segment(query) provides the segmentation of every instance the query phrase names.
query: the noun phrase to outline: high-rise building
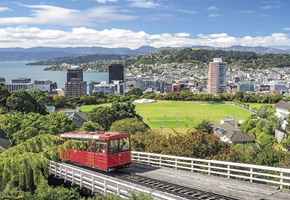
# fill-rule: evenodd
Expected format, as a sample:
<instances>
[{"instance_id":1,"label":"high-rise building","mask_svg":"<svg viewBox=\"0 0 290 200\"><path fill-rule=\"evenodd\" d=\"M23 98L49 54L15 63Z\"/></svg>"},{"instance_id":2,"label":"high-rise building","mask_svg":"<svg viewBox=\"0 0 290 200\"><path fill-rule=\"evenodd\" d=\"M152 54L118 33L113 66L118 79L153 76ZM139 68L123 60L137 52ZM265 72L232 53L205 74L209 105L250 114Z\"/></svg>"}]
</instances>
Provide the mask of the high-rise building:
<instances>
[{"instance_id":1,"label":"high-rise building","mask_svg":"<svg viewBox=\"0 0 290 200\"><path fill-rule=\"evenodd\" d=\"M69 69L67 69L67 82L82 82L83 80L83 72L80 68L79 66L71 66L71 68Z\"/></svg>"},{"instance_id":2,"label":"high-rise building","mask_svg":"<svg viewBox=\"0 0 290 200\"><path fill-rule=\"evenodd\" d=\"M124 82L124 66L121 64L111 64L109 67L109 84L113 82L114 81L120 81L120 80Z\"/></svg>"},{"instance_id":3,"label":"high-rise building","mask_svg":"<svg viewBox=\"0 0 290 200\"><path fill-rule=\"evenodd\" d=\"M227 67L226 62L223 62L221 58L215 58L212 60L214 61L209 63L208 83L208 93L214 95L216 95L220 93L225 93L226 91L226 81L227 77L226 73L227 71Z\"/></svg>"},{"instance_id":4,"label":"high-rise building","mask_svg":"<svg viewBox=\"0 0 290 200\"><path fill-rule=\"evenodd\" d=\"M123 95L125 94L125 81L124 70L124 66L121 64L111 64L109 67L109 84L110 84L114 83L116 86L117 81L119 83L118 86L118 94Z\"/></svg>"},{"instance_id":5,"label":"high-rise building","mask_svg":"<svg viewBox=\"0 0 290 200\"><path fill-rule=\"evenodd\" d=\"M68 96L79 97L87 95L87 83L83 81L83 73L82 68L81 70L79 66L71 66L71 68L67 70L67 81L65 84L65 96Z\"/></svg>"}]
</instances>

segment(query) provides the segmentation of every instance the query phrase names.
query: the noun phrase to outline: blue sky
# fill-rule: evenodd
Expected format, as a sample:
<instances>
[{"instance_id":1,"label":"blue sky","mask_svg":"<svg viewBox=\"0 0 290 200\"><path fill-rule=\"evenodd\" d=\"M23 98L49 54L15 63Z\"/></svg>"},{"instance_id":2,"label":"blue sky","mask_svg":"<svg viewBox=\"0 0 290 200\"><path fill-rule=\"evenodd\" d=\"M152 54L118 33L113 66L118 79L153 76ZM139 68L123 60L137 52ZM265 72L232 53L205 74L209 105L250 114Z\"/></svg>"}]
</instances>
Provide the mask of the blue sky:
<instances>
[{"instance_id":1,"label":"blue sky","mask_svg":"<svg viewBox=\"0 0 290 200\"><path fill-rule=\"evenodd\" d=\"M167 46L178 47L201 45L224 47L235 45L250 46L261 46L285 48L290 48L290 0L284 0L46 0L42 1L28 0L17 1L0 0L0 47L24 47L45 46L56 47L79 46L126 47L133 49L146 45L157 47Z\"/></svg>"}]
</instances>

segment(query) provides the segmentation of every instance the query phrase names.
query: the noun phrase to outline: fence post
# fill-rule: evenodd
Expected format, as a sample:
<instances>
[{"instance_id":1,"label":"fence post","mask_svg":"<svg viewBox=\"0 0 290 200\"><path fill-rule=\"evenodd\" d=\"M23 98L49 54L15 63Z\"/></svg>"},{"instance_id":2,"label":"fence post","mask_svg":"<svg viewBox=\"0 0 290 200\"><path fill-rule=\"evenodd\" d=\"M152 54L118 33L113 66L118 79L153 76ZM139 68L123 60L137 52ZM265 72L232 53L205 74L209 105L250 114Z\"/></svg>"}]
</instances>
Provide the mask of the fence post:
<instances>
[{"instance_id":1,"label":"fence post","mask_svg":"<svg viewBox=\"0 0 290 200\"><path fill-rule=\"evenodd\" d=\"M92 176L92 188L91 186L92 193L93 195L95 187L94 186L94 176Z\"/></svg>"},{"instance_id":2,"label":"fence post","mask_svg":"<svg viewBox=\"0 0 290 200\"><path fill-rule=\"evenodd\" d=\"M75 177L74 169L72 169L72 185L74 185L75 180L73 179L75 179L74 175Z\"/></svg>"},{"instance_id":3,"label":"fence post","mask_svg":"<svg viewBox=\"0 0 290 200\"><path fill-rule=\"evenodd\" d=\"M210 173L211 171L211 164L212 163L208 162L208 175L212 174Z\"/></svg>"},{"instance_id":4,"label":"fence post","mask_svg":"<svg viewBox=\"0 0 290 200\"><path fill-rule=\"evenodd\" d=\"M117 184L117 194L119 197L120 193L120 186L118 182Z\"/></svg>"},{"instance_id":5,"label":"fence post","mask_svg":"<svg viewBox=\"0 0 290 200\"><path fill-rule=\"evenodd\" d=\"M283 172L281 170L280 175L280 189L284 188L283 187Z\"/></svg>"},{"instance_id":6,"label":"fence post","mask_svg":"<svg viewBox=\"0 0 290 200\"><path fill-rule=\"evenodd\" d=\"M227 178L230 179L230 165L227 165L227 175L228 173Z\"/></svg>"},{"instance_id":7,"label":"fence post","mask_svg":"<svg viewBox=\"0 0 290 200\"><path fill-rule=\"evenodd\" d=\"M160 155L159 160L159 165L161 168L162 164L162 159Z\"/></svg>"},{"instance_id":8,"label":"fence post","mask_svg":"<svg viewBox=\"0 0 290 200\"><path fill-rule=\"evenodd\" d=\"M104 178L104 195L106 195L107 191L107 182Z\"/></svg>"},{"instance_id":9,"label":"fence post","mask_svg":"<svg viewBox=\"0 0 290 200\"><path fill-rule=\"evenodd\" d=\"M250 168L250 182L253 182L253 168Z\"/></svg>"},{"instance_id":10,"label":"fence post","mask_svg":"<svg viewBox=\"0 0 290 200\"><path fill-rule=\"evenodd\" d=\"M193 164L193 160L191 160L191 172L193 172L193 166L194 168Z\"/></svg>"},{"instance_id":11,"label":"fence post","mask_svg":"<svg viewBox=\"0 0 290 200\"><path fill-rule=\"evenodd\" d=\"M177 158L175 158L175 169L177 169Z\"/></svg>"},{"instance_id":12,"label":"fence post","mask_svg":"<svg viewBox=\"0 0 290 200\"><path fill-rule=\"evenodd\" d=\"M150 164L151 164L150 155L148 155L148 158L147 163Z\"/></svg>"},{"instance_id":13,"label":"fence post","mask_svg":"<svg viewBox=\"0 0 290 200\"><path fill-rule=\"evenodd\" d=\"M61 164L59 170L60 168L60 171L59 178L62 179L62 166Z\"/></svg>"},{"instance_id":14,"label":"fence post","mask_svg":"<svg viewBox=\"0 0 290 200\"><path fill-rule=\"evenodd\" d=\"M83 174L84 173L80 172L80 188L82 188L83 182Z\"/></svg>"},{"instance_id":15,"label":"fence post","mask_svg":"<svg viewBox=\"0 0 290 200\"><path fill-rule=\"evenodd\" d=\"M65 183L67 180L67 167L65 165Z\"/></svg>"}]
</instances>

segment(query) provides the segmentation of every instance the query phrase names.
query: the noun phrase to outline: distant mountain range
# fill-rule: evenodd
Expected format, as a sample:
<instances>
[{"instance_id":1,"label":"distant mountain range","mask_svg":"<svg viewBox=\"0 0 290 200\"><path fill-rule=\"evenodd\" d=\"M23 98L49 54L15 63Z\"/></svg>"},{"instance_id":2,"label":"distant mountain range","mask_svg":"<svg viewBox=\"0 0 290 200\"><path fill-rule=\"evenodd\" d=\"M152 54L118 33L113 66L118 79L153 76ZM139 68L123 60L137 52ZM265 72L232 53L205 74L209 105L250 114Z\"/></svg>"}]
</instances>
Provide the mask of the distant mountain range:
<instances>
[{"instance_id":1,"label":"distant mountain range","mask_svg":"<svg viewBox=\"0 0 290 200\"><path fill-rule=\"evenodd\" d=\"M11 61L24 60L35 61L44 60L57 57L61 57L86 55L90 54L109 55L125 55L130 56L137 55L154 52L166 49L174 49L171 47L167 47L157 48L149 46L143 46L134 50L127 48L115 48L93 47L71 47L63 48L45 47L21 48L0 48L0 60L5 61ZM290 54L290 49L286 49L284 50L275 48L261 47L234 46L230 47L224 48L205 46L192 46L192 48L197 48L211 50L211 49L228 51L232 51L253 52L261 54L269 53L278 54ZM182 49L181 47L177 49Z\"/></svg>"}]
</instances>

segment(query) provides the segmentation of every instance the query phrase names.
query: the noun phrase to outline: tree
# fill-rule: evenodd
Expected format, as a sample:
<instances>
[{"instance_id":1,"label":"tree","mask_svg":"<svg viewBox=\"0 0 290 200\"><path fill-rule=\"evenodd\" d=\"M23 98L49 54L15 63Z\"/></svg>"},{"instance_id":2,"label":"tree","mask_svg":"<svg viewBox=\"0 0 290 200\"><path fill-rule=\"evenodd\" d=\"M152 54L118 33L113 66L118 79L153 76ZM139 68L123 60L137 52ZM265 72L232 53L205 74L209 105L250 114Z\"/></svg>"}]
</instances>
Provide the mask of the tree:
<instances>
[{"instance_id":1,"label":"tree","mask_svg":"<svg viewBox=\"0 0 290 200\"><path fill-rule=\"evenodd\" d=\"M210 122L209 120L203 119L201 123L198 124L195 128L195 129L200 131L203 132L211 134L213 133L213 127Z\"/></svg>"},{"instance_id":2,"label":"tree","mask_svg":"<svg viewBox=\"0 0 290 200\"><path fill-rule=\"evenodd\" d=\"M81 146L81 142L70 140L65 142L61 145L56 146L55 143L59 143L64 140L60 137L44 134L32 138L16 146L10 148L4 152L0 154L0 192L9 190L11 188L18 188L25 191L29 191L35 194L36 199L43 199L52 190L48 183L47 179L48 175L48 165L51 160L55 160L60 152L63 152L64 148L68 148L79 149Z\"/></svg>"},{"instance_id":3,"label":"tree","mask_svg":"<svg viewBox=\"0 0 290 200\"><path fill-rule=\"evenodd\" d=\"M132 89L126 93L126 96L134 95L138 98L143 95L143 93L141 89L139 88L134 88Z\"/></svg>"},{"instance_id":4,"label":"tree","mask_svg":"<svg viewBox=\"0 0 290 200\"><path fill-rule=\"evenodd\" d=\"M105 130L109 130L113 122L123 119L128 118L137 118L138 120L142 120L142 117L135 112L135 105L129 102L122 103L118 102L114 102L111 107L98 107L94 108L91 112L88 113L88 118L93 122L95 122L101 125Z\"/></svg>"},{"instance_id":5,"label":"tree","mask_svg":"<svg viewBox=\"0 0 290 200\"><path fill-rule=\"evenodd\" d=\"M274 115L275 111L275 108L271 105L262 105L258 110L258 112L253 116L256 116L260 118L266 119L271 116Z\"/></svg>"},{"instance_id":6,"label":"tree","mask_svg":"<svg viewBox=\"0 0 290 200\"><path fill-rule=\"evenodd\" d=\"M27 113L32 112L37 112L43 114L47 113L46 112L29 93L24 90L18 90L16 91L15 91L7 98L6 105L9 110Z\"/></svg>"},{"instance_id":7,"label":"tree","mask_svg":"<svg viewBox=\"0 0 290 200\"><path fill-rule=\"evenodd\" d=\"M83 131L104 131L104 129L100 124L93 122L84 122L84 123L80 129L78 130Z\"/></svg>"},{"instance_id":8,"label":"tree","mask_svg":"<svg viewBox=\"0 0 290 200\"><path fill-rule=\"evenodd\" d=\"M3 83L0 83L0 107L4 107L6 103L7 98L11 95L10 94L6 87Z\"/></svg>"},{"instance_id":9,"label":"tree","mask_svg":"<svg viewBox=\"0 0 290 200\"><path fill-rule=\"evenodd\" d=\"M104 98L105 96L103 92L97 91L93 93L92 96L95 96L97 98Z\"/></svg>"},{"instance_id":10,"label":"tree","mask_svg":"<svg viewBox=\"0 0 290 200\"><path fill-rule=\"evenodd\" d=\"M56 112L54 112L46 116L47 121L46 123L45 130L47 130L47 133L55 135L60 133L74 131L78 128L77 127L72 121L72 120L62 113Z\"/></svg>"},{"instance_id":11,"label":"tree","mask_svg":"<svg viewBox=\"0 0 290 200\"><path fill-rule=\"evenodd\" d=\"M113 122L113 123L110 128L110 131L117 132L122 132L134 134L137 133L145 133L149 128L149 126L142 121L139 120L135 118L128 118L120 120Z\"/></svg>"},{"instance_id":12,"label":"tree","mask_svg":"<svg viewBox=\"0 0 290 200\"><path fill-rule=\"evenodd\" d=\"M30 90L28 93L36 100L36 102L44 108L45 108L45 105L51 105L53 104L53 100L52 96L47 93L47 92L37 88L37 89Z\"/></svg>"},{"instance_id":13,"label":"tree","mask_svg":"<svg viewBox=\"0 0 290 200\"><path fill-rule=\"evenodd\" d=\"M37 135L44 134L51 134L55 135L63 132L67 132L76 130L76 125L68 117L61 113L54 113L47 115L41 115L37 113L29 113L27 114L18 112L9 113L0 115L0 126L5 132L14 145L19 144L24 141L28 139Z\"/></svg>"}]
</instances>

